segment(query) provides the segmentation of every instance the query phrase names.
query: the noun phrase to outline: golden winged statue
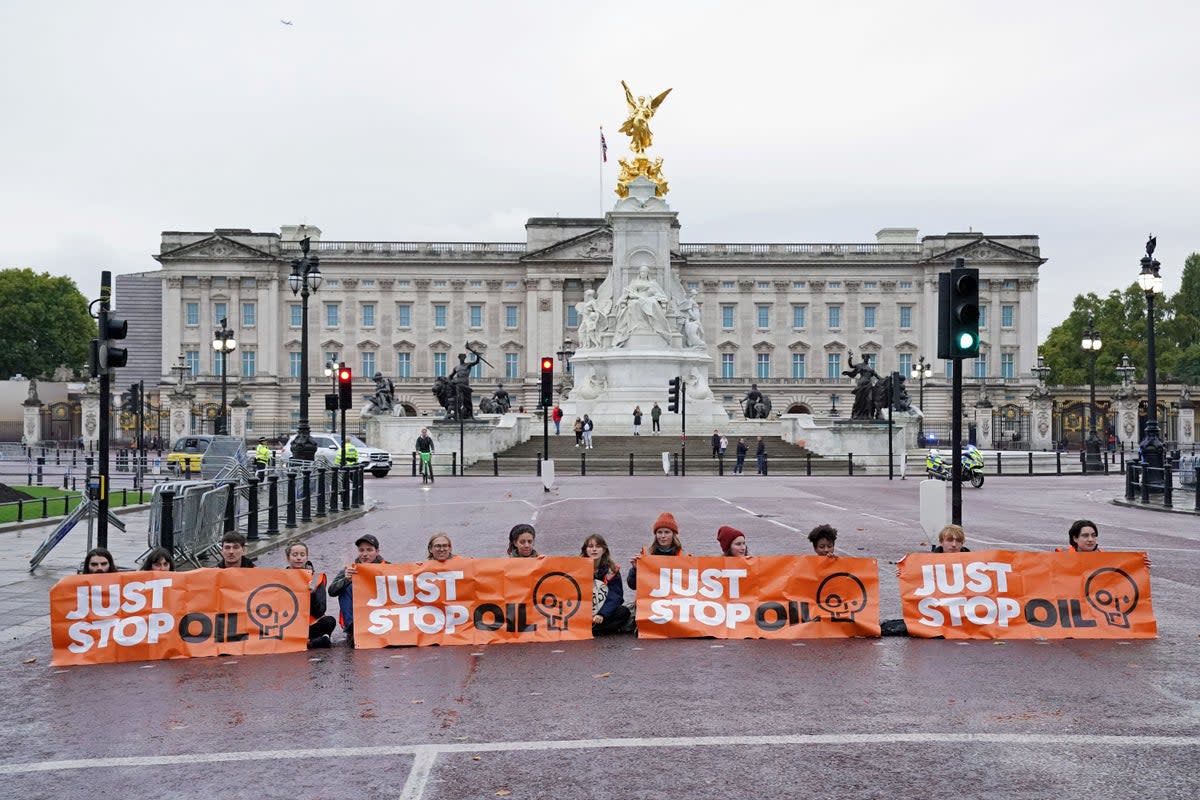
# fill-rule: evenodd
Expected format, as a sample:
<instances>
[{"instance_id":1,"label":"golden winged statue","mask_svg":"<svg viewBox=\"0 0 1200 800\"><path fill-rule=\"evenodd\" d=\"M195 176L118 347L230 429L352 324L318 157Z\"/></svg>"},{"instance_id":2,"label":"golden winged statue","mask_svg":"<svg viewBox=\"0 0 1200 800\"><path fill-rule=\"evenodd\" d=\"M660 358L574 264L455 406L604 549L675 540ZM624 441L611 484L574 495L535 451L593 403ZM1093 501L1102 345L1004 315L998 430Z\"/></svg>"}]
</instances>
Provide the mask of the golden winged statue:
<instances>
[{"instance_id":1,"label":"golden winged statue","mask_svg":"<svg viewBox=\"0 0 1200 800\"><path fill-rule=\"evenodd\" d=\"M648 149L652 142L652 134L648 123L658 108L672 89L669 88L648 102L646 96L640 96L635 99L626 82L622 80L629 109L629 115L619 130L630 137L630 150L634 153L639 155Z\"/></svg>"}]
</instances>

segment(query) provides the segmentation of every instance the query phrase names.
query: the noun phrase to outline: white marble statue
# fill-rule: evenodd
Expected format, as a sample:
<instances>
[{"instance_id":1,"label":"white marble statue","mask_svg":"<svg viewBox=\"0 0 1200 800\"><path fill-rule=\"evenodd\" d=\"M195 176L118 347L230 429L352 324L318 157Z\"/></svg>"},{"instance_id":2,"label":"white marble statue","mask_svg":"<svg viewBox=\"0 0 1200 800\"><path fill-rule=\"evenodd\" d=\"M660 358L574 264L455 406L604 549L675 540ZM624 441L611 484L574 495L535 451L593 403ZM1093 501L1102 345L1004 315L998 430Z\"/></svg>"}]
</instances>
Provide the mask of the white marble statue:
<instances>
[{"instance_id":1,"label":"white marble statue","mask_svg":"<svg viewBox=\"0 0 1200 800\"><path fill-rule=\"evenodd\" d=\"M607 387L607 382L604 376L598 376L595 372L590 372L577 380L572 392L572 399L592 400L600 396Z\"/></svg>"},{"instance_id":2,"label":"white marble statue","mask_svg":"<svg viewBox=\"0 0 1200 800\"><path fill-rule=\"evenodd\" d=\"M691 290L679 307L682 320L681 325L683 336L684 347L703 349L706 345L704 339L699 305L695 302L696 290Z\"/></svg>"},{"instance_id":3,"label":"white marble statue","mask_svg":"<svg viewBox=\"0 0 1200 800\"><path fill-rule=\"evenodd\" d=\"M584 291L584 300L575 306L578 313L578 333L581 349L594 348L600 347L600 326L601 316L595 291L591 288Z\"/></svg>"},{"instance_id":4,"label":"white marble statue","mask_svg":"<svg viewBox=\"0 0 1200 800\"><path fill-rule=\"evenodd\" d=\"M649 277L649 269L643 265L639 271L638 277L629 283L615 309L616 318L614 344L619 347L627 343L634 333L651 332L658 334L668 345L671 340L671 329L666 316L667 296L660 285Z\"/></svg>"}]
</instances>

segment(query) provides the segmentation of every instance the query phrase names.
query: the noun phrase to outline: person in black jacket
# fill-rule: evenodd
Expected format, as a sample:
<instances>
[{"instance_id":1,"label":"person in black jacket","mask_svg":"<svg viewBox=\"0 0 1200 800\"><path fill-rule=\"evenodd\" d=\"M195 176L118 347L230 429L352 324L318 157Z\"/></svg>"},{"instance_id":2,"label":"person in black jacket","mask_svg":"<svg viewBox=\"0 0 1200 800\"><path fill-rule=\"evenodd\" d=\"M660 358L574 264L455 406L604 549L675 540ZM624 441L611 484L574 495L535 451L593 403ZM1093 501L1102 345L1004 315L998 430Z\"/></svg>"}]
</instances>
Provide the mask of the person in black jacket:
<instances>
[{"instance_id":1,"label":"person in black jacket","mask_svg":"<svg viewBox=\"0 0 1200 800\"><path fill-rule=\"evenodd\" d=\"M742 474L743 472L745 459L748 451L748 447L743 437L739 439L736 448L736 462L733 470L734 474Z\"/></svg>"},{"instance_id":2,"label":"person in black jacket","mask_svg":"<svg viewBox=\"0 0 1200 800\"><path fill-rule=\"evenodd\" d=\"M310 610L310 620L308 638L308 649L329 647L331 643L330 636L336 628L336 622L332 616L326 615L327 601L326 575L316 571L314 566L308 559L309 552L306 543L294 539L286 546L285 553L288 564L287 569L306 570L309 574Z\"/></svg>"},{"instance_id":3,"label":"person in black jacket","mask_svg":"<svg viewBox=\"0 0 1200 800\"><path fill-rule=\"evenodd\" d=\"M246 536L231 530L223 535L221 541L221 551L222 561L218 564L219 568L255 568L255 563L245 556L246 544Z\"/></svg>"},{"instance_id":4,"label":"person in black jacket","mask_svg":"<svg viewBox=\"0 0 1200 800\"><path fill-rule=\"evenodd\" d=\"M631 612L624 604L623 591L618 567L611 557L605 537L594 533L586 539L581 548L581 556L592 558L594 565L593 605L592 627L593 636L606 635L619 632L627 627L631 618Z\"/></svg>"},{"instance_id":5,"label":"person in black jacket","mask_svg":"<svg viewBox=\"0 0 1200 800\"><path fill-rule=\"evenodd\" d=\"M965 532L963 528L957 525L950 524L943 527L939 533L939 543L931 547L931 552L941 553L971 552L965 545Z\"/></svg>"},{"instance_id":6,"label":"person in black jacket","mask_svg":"<svg viewBox=\"0 0 1200 800\"><path fill-rule=\"evenodd\" d=\"M328 591L329 595L338 598L341 623L345 632L348 646L354 647L353 628L353 608L352 581L356 571L356 565L362 563L386 563L381 555L378 538L371 534L362 534L355 542L358 554L354 562L340 571L329 585Z\"/></svg>"}]
</instances>

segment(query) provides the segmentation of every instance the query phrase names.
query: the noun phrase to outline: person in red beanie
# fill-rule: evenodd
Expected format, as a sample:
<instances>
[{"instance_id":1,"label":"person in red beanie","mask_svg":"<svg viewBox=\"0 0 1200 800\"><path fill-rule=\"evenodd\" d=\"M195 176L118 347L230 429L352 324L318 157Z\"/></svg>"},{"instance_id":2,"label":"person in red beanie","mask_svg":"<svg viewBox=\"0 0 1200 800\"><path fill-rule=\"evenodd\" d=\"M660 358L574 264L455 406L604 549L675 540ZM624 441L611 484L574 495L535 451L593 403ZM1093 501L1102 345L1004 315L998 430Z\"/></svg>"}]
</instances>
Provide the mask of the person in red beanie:
<instances>
[{"instance_id":1,"label":"person in red beanie","mask_svg":"<svg viewBox=\"0 0 1200 800\"><path fill-rule=\"evenodd\" d=\"M721 547L723 555L735 557L744 557L749 555L748 548L745 535L740 531L730 526L722 526L717 533L717 539Z\"/></svg>"},{"instance_id":2,"label":"person in red beanie","mask_svg":"<svg viewBox=\"0 0 1200 800\"><path fill-rule=\"evenodd\" d=\"M656 519L652 527L654 538L648 551L644 548L641 555L665 555L674 556L682 553L682 545L678 533L678 525L673 515L669 512L663 512ZM631 567L627 580L628 587L636 590L637 564L639 557L635 556L631 561Z\"/></svg>"}]
</instances>

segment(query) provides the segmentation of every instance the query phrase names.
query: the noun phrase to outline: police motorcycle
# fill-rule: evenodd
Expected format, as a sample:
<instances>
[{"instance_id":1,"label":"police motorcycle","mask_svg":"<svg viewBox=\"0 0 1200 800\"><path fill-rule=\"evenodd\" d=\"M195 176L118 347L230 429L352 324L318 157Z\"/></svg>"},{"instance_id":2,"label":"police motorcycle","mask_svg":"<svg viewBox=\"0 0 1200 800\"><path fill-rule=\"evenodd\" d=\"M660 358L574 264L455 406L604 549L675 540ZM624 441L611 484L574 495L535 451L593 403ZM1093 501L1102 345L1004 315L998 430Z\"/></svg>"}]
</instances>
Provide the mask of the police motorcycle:
<instances>
[{"instance_id":1,"label":"police motorcycle","mask_svg":"<svg viewBox=\"0 0 1200 800\"><path fill-rule=\"evenodd\" d=\"M968 445L962 450L961 461L962 476L975 488L980 488L984 483L984 459L981 451L972 445ZM926 471L928 477L940 480L951 480L952 476L951 465L945 460L937 449L931 449L928 453L926 460Z\"/></svg>"}]
</instances>

